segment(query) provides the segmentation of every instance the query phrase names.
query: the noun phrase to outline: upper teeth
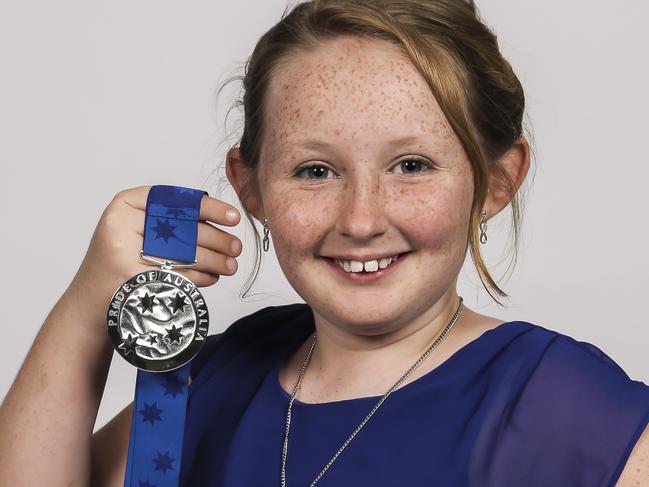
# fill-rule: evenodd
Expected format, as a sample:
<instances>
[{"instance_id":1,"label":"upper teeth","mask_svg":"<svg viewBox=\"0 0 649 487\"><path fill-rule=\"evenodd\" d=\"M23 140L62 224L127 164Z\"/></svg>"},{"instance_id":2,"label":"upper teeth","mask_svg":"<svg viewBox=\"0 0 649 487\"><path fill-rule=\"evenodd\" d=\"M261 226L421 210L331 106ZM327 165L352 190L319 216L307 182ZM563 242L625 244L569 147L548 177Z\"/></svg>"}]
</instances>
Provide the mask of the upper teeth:
<instances>
[{"instance_id":1,"label":"upper teeth","mask_svg":"<svg viewBox=\"0 0 649 487\"><path fill-rule=\"evenodd\" d=\"M337 259L334 261L347 272L360 272L364 270L367 272L373 272L379 269L383 269L390 265L392 261L396 260L398 256L396 255L391 257L383 258L379 260L373 260L365 262L342 260Z\"/></svg>"}]
</instances>

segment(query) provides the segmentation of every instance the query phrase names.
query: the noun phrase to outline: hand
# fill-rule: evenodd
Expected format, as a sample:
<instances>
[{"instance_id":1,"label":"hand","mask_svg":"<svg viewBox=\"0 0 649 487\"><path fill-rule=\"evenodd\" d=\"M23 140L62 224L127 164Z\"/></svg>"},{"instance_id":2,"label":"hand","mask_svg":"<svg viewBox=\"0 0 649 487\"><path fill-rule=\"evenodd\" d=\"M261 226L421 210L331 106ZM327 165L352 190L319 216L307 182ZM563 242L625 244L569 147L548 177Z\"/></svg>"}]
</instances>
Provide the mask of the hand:
<instances>
[{"instance_id":1,"label":"hand","mask_svg":"<svg viewBox=\"0 0 649 487\"><path fill-rule=\"evenodd\" d=\"M105 209L98 223L83 261L73 281L75 292L75 298L92 302L104 313L115 290L132 276L143 271L155 269L155 265L146 262L140 258L139 254L143 247L144 226L146 213L146 203L150 186L141 186L135 188L119 191ZM207 222L228 226L235 226L240 220L240 214L236 208L220 200L204 195L201 201L197 237L196 265L191 268L178 268L173 270L185 276L199 287L214 285L222 275L234 275L238 267L235 259L233 269L227 268L226 261L229 256L233 258L241 254L242 244L238 238ZM232 210L238 215L234 222L227 219L225 210Z\"/></svg>"}]
</instances>

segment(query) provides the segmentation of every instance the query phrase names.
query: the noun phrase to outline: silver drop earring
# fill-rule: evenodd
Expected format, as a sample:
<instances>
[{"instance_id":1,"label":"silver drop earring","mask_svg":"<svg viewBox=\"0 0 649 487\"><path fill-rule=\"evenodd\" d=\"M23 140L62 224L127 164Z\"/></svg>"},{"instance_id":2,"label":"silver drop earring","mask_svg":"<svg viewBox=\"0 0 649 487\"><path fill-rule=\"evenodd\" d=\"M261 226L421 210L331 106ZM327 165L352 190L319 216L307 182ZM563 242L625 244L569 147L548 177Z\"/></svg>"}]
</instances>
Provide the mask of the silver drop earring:
<instances>
[{"instance_id":1,"label":"silver drop earring","mask_svg":"<svg viewBox=\"0 0 649 487\"><path fill-rule=\"evenodd\" d=\"M486 244L487 240L487 236L486 232L487 230L487 226L486 211L482 210L480 218L479 226L480 228L480 241L482 244Z\"/></svg>"},{"instance_id":2,"label":"silver drop earring","mask_svg":"<svg viewBox=\"0 0 649 487\"><path fill-rule=\"evenodd\" d=\"M267 252L269 248L269 236L268 238L269 232L268 221L265 217L263 223L264 229L263 246L263 250Z\"/></svg>"}]
</instances>

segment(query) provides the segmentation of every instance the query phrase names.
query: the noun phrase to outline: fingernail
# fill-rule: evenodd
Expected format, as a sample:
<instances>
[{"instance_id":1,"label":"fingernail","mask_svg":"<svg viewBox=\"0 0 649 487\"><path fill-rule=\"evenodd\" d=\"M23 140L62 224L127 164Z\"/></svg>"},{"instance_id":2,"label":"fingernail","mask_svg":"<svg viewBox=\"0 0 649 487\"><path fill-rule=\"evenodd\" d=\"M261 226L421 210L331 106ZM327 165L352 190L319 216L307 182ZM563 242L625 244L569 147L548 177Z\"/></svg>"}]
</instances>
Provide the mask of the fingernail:
<instances>
[{"instance_id":1,"label":"fingernail","mask_svg":"<svg viewBox=\"0 0 649 487\"><path fill-rule=\"evenodd\" d=\"M238 217L238 213L234 210L228 209L230 210L226 210L226 216L227 220L233 223L237 221Z\"/></svg>"},{"instance_id":2,"label":"fingernail","mask_svg":"<svg viewBox=\"0 0 649 487\"><path fill-rule=\"evenodd\" d=\"M236 261L235 259L231 257L227 257L226 261L226 265L229 270L233 272L235 271L237 266Z\"/></svg>"}]
</instances>

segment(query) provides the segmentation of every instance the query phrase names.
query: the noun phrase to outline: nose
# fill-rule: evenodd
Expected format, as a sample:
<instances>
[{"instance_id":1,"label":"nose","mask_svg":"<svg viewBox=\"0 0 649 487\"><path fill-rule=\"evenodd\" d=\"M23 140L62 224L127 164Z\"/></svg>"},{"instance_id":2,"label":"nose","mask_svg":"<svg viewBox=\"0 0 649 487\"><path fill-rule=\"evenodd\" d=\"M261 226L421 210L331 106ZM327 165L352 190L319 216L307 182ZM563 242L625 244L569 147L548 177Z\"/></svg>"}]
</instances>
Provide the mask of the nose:
<instances>
[{"instance_id":1,"label":"nose","mask_svg":"<svg viewBox=\"0 0 649 487\"><path fill-rule=\"evenodd\" d=\"M339 217L337 221L336 228L339 234L361 241L370 240L374 237L384 234L388 230L389 222L385 210L385 198L384 191L379 173L370 174L366 170L361 173L353 174L349 178L339 204Z\"/></svg>"}]
</instances>

